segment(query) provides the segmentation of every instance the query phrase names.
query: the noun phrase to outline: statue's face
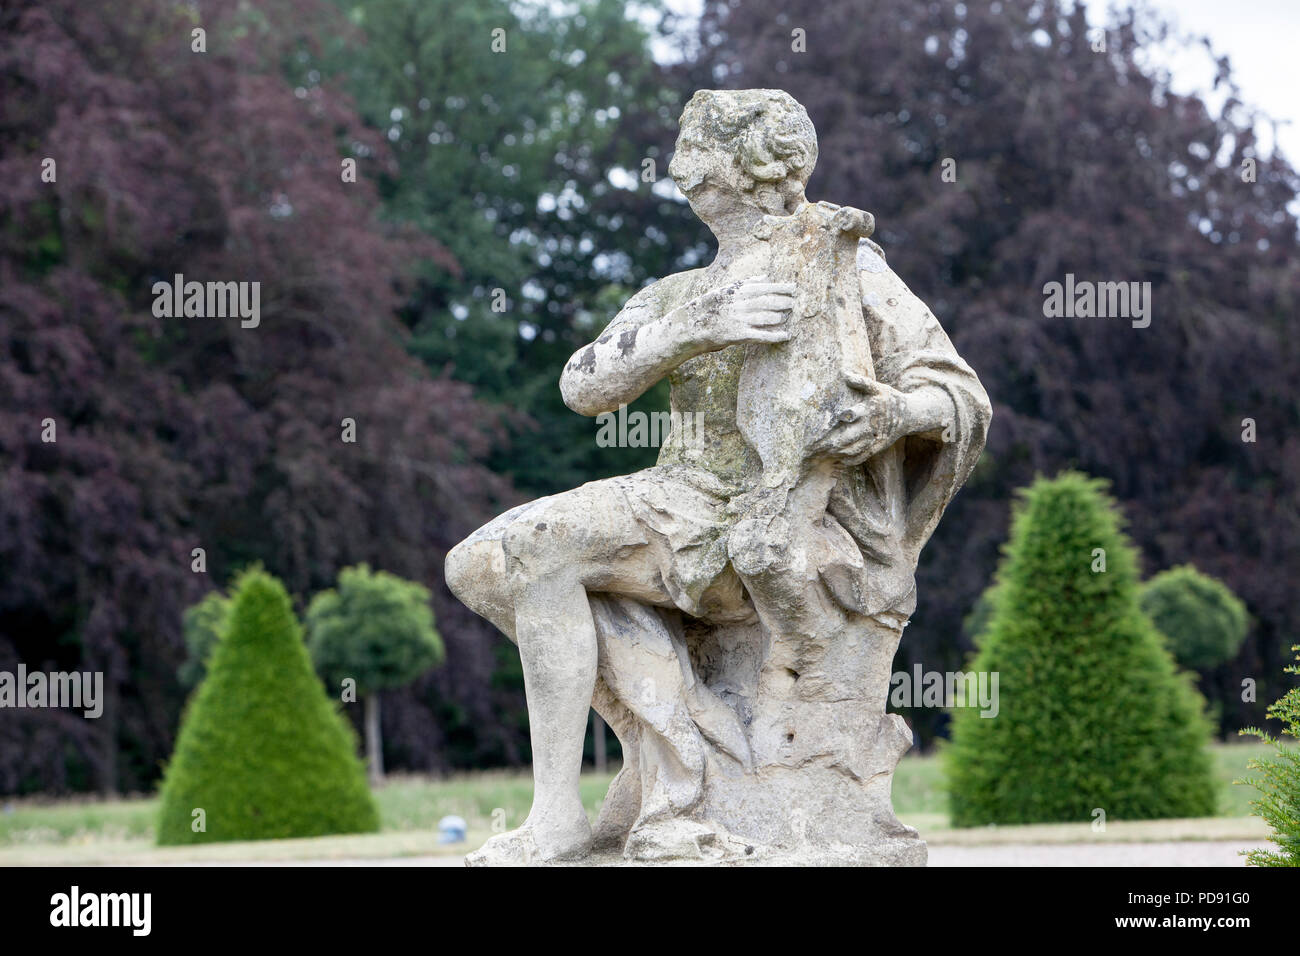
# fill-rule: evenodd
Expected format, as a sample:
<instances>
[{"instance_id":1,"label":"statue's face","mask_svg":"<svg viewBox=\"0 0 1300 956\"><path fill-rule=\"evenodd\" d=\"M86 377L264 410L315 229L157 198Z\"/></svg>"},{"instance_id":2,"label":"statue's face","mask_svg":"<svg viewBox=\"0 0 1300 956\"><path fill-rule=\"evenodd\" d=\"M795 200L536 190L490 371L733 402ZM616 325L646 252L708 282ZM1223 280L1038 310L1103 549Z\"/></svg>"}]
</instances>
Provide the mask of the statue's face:
<instances>
[{"instance_id":1,"label":"statue's face","mask_svg":"<svg viewBox=\"0 0 1300 956\"><path fill-rule=\"evenodd\" d=\"M696 215L708 225L747 202L741 183L741 174L734 157L715 140L707 136L697 123L684 119L669 168L669 174L687 199Z\"/></svg>"},{"instance_id":2,"label":"statue's face","mask_svg":"<svg viewBox=\"0 0 1300 956\"><path fill-rule=\"evenodd\" d=\"M688 197L702 186L710 173L716 174L719 157L715 146L712 150L694 125L684 125L680 130L673 157L669 165L669 173L683 193Z\"/></svg>"}]
</instances>

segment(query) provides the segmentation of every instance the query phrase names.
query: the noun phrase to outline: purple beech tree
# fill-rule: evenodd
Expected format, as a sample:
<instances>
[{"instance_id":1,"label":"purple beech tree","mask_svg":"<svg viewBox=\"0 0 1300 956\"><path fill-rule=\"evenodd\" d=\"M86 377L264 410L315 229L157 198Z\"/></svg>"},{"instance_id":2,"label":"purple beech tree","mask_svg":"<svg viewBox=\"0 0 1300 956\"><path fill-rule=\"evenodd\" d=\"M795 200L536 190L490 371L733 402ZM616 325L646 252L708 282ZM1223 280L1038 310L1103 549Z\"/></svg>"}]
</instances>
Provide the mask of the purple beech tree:
<instances>
[{"instance_id":1,"label":"purple beech tree","mask_svg":"<svg viewBox=\"0 0 1300 956\"><path fill-rule=\"evenodd\" d=\"M0 666L104 672L107 704L99 722L53 710L26 711L0 721L0 792L74 788L139 789L150 784L171 747L183 694L174 674L183 657L181 611L238 567L260 559L299 597L329 585L345 564L369 560L441 589L441 553L510 492L479 463L494 442L468 386L428 375L405 351L395 314L410 265L423 258L454 274L458 263L434 240L384 226L369 177L391 164L381 137L362 125L347 98L326 84L296 91L281 70L299 48L346 26L327 3L205 1L200 14L165 0L116 5L20 0L0 11L0 178L0 511ZM233 317L154 317L152 287L179 274L196 281L260 283L260 323L249 329ZM449 654L470 686L486 686L492 662L462 608L448 600L438 613L471 651L449 639ZM490 701L466 701L486 720ZM344 175L348 158L361 169L354 182Z\"/></svg>"}]
</instances>

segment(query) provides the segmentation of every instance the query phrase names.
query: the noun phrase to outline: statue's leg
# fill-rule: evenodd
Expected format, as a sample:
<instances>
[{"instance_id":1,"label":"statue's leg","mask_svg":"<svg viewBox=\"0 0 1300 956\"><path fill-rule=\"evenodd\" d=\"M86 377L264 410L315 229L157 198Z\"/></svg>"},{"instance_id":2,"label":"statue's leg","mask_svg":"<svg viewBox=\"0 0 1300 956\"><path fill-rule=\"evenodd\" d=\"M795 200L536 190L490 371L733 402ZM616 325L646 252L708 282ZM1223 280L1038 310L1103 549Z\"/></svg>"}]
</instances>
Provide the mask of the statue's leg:
<instances>
[{"instance_id":1,"label":"statue's leg","mask_svg":"<svg viewBox=\"0 0 1300 956\"><path fill-rule=\"evenodd\" d=\"M584 855L590 851L591 831L579 794L579 779L588 714L595 684L598 658L595 627L584 586L576 569L531 566L527 572L510 575L516 611L516 635L523 667L533 759L534 800L527 822L543 859L560 859ZM512 546L502 543L507 550L507 561L519 560Z\"/></svg>"},{"instance_id":2,"label":"statue's leg","mask_svg":"<svg viewBox=\"0 0 1300 956\"><path fill-rule=\"evenodd\" d=\"M618 737L623 755L622 765L609 787L593 827L593 849L620 851L629 832L640 815L641 803L640 746L640 726L631 711L620 702L602 676L598 672L592 705ZM603 652L603 635L599 615L597 613L597 629Z\"/></svg>"},{"instance_id":3,"label":"statue's leg","mask_svg":"<svg viewBox=\"0 0 1300 956\"><path fill-rule=\"evenodd\" d=\"M524 668L534 760L535 793L533 809L521 830L494 838L479 853L497 862L524 861L535 853L545 860L582 854L590 848L591 834L577 791L588 706L612 703L613 694L597 694L597 636L587 591L606 589L658 604L669 601L655 569L643 553L644 541L619 496L597 482L571 492L535 502L502 516L455 548L446 561L450 588L470 607L492 621L519 645ZM607 707L606 719L618 732L631 726L631 717ZM626 754L636 754L636 745L621 736Z\"/></svg>"},{"instance_id":4,"label":"statue's leg","mask_svg":"<svg viewBox=\"0 0 1300 956\"><path fill-rule=\"evenodd\" d=\"M636 719L630 710L620 702L599 672L595 682L591 705L619 739L622 752L622 767L612 782L593 830L594 849L619 849L640 812L639 731ZM513 599L504 574L505 560L499 534L509 522L503 522L486 534L457 546L447 558L447 577L452 590L461 601L504 633L512 642L516 642ZM606 636L601 629L601 617L597 615L598 644L602 654Z\"/></svg>"},{"instance_id":5,"label":"statue's leg","mask_svg":"<svg viewBox=\"0 0 1300 956\"><path fill-rule=\"evenodd\" d=\"M705 758L704 741L688 710L686 678L673 637L659 610L634 601L608 594L592 596L593 611L606 636L601 671L611 690L636 717L639 728L639 760L646 773L642 774L638 825L685 810L697 803L702 789Z\"/></svg>"}]
</instances>

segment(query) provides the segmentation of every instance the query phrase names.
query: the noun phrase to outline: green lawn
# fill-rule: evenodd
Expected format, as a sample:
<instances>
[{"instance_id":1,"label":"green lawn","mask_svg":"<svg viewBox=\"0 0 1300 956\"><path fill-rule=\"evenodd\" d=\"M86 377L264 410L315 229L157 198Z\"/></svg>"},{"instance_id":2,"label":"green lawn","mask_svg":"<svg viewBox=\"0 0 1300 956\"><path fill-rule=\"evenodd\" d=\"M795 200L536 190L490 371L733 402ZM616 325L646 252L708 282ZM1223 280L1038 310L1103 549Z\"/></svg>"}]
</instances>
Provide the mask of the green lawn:
<instances>
[{"instance_id":1,"label":"green lawn","mask_svg":"<svg viewBox=\"0 0 1300 956\"><path fill-rule=\"evenodd\" d=\"M532 776L519 772L490 771L438 780L413 776L394 776L375 791L384 832L432 831L444 815L463 816L473 829L490 830L495 811L502 810L506 827L516 827L528 813L532 794ZM18 800L0 804L0 848L41 845L72 845L106 842L152 840L159 800L153 796L103 800L88 798L52 801ZM582 780L582 798L592 816L598 810L613 774L587 773Z\"/></svg>"},{"instance_id":2,"label":"green lawn","mask_svg":"<svg viewBox=\"0 0 1300 956\"><path fill-rule=\"evenodd\" d=\"M442 816L454 813L467 819L472 836L491 832L494 811L501 810L506 827L516 826L525 816L531 800L531 778L526 773L493 771L436 780L423 777L394 777L376 791L385 839L374 838L378 853L386 847L411 847L410 852L430 852L427 837ZM143 848L152 842L157 800L153 796L105 801L86 799L51 801L17 800L0 805L0 862L26 860L43 847L91 847L100 843ZM905 756L896 774L893 788L895 808L900 817L928 832L947 829L941 761L933 756ZM1221 783L1220 817L1230 818L1248 816L1254 789L1230 784L1233 779L1246 775L1246 760L1270 751L1266 744L1215 744L1215 761ZM590 813L595 815L613 774L588 774L583 777L583 799Z\"/></svg>"}]
</instances>

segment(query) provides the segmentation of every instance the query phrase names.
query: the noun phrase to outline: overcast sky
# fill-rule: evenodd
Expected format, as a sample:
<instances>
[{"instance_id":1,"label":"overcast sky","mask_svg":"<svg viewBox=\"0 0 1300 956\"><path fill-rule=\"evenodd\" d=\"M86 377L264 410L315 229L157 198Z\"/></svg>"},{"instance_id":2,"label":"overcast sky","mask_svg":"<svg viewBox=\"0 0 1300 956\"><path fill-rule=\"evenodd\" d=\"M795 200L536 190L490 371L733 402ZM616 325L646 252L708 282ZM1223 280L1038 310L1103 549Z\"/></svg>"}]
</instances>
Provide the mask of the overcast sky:
<instances>
[{"instance_id":1,"label":"overcast sky","mask_svg":"<svg viewBox=\"0 0 1300 956\"><path fill-rule=\"evenodd\" d=\"M1277 138L1282 151L1295 167L1300 161L1300 55L1295 46L1300 34L1300 0L1178 0L1174 2L1156 0L1150 6L1161 11L1184 32L1208 36L1217 55L1228 55L1234 77L1244 101L1262 109L1278 122ZM1214 72L1210 60L1203 52L1166 59L1176 92L1201 91L1217 110L1223 97L1209 92ZM1272 129L1267 124L1258 129L1265 151L1272 147ZM1104 19L1103 6L1094 3L1089 13L1090 22L1101 23Z\"/></svg>"}]
</instances>

